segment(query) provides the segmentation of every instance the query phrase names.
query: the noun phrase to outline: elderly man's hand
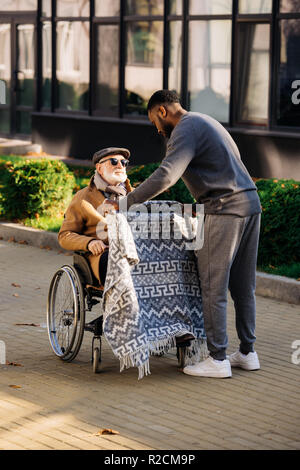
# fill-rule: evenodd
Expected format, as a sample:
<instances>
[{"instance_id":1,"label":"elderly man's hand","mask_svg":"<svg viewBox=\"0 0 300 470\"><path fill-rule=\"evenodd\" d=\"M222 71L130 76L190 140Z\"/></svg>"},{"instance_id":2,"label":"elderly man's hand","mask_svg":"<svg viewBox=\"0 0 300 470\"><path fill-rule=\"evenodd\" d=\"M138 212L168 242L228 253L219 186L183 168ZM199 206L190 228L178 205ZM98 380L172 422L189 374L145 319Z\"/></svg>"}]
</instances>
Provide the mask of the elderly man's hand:
<instances>
[{"instance_id":1,"label":"elderly man's hand","mask_svg":"<svg viewBox=\"0 0 300 470\"><path fill-rule=\"evenodd\" d=\"M102 254L102 253L107 246L108 245L105 245L103 241L99 240L92 240L88 245L88 249L93 255L97 255Z\"/></svg>"}]
</instances>

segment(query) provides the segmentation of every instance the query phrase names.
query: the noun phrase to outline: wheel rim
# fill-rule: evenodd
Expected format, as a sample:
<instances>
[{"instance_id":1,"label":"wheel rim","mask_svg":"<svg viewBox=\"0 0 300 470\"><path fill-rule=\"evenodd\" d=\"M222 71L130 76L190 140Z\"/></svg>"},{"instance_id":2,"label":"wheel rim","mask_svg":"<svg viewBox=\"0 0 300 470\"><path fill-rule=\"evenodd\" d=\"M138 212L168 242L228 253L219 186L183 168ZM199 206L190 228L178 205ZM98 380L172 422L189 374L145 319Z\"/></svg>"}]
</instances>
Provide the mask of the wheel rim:
<instances>
[{"instance_id":1,"label":"wheel rim","mask_svg":"<svg viewBox=\"0 0 300 470\"><path fill-rule=\"evenodd\" d=\"M71 351L75 340L78 321L78 314L79 310L78 299L78 295L73 277L71 271L71 269L66 266L61 268L55 273L50 286L48 301L48 312L47 319L49 339L52 349L56 355L62 358L66 357Z\"/></svg>"}]
</instances>

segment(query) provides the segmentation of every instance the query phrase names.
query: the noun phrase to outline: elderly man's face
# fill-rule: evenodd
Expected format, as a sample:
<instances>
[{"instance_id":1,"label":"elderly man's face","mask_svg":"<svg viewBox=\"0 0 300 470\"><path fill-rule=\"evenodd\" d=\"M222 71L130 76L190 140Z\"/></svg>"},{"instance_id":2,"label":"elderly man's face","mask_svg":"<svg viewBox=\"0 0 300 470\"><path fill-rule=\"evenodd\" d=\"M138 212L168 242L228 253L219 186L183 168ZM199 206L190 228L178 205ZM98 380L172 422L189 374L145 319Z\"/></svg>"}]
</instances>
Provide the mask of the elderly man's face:
<instances>
[{"instance_id":1,"label":"elderly man's face","mask_svg":"<svg viewBox=\"0 0 300 470\"><path fill-rule=\"evenodd\" d=\"M121 162L124 160L126 161L125 157L120 154L114 154L116 155L111 155L104 157L102 161L96 164L96 168L102 179L106 181L109 185L114 185L122 183L127 179L126 166L123 166ZM112 164L117 161L116 165ZM111 159L114 159L112 163Z\"/></svg>"}]
</instances>

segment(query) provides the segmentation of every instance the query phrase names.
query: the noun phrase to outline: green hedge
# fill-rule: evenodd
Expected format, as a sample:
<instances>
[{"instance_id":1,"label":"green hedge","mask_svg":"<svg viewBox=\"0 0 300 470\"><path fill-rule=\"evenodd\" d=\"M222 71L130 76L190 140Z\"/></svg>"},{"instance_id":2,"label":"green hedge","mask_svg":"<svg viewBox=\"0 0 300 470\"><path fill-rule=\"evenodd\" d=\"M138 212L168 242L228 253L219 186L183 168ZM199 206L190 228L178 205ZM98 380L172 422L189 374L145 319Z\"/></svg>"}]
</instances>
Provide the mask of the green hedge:
<instances>
[{"instance_id":1,"label":"green hedge","mask_svg":"<svg viewBox=\"0 0 300 470\"><path fill-rule=\"evenodd\" d=\"M6 159L0 159L1 185L1 218L22 220L27 217L33 217L37 218L41 215L49 215L47 216L62 214L72 196L75 183L75 179L72 173L68 169L65 164L59 161L46 159L36 160L11 161Z\"/></svg>"},{"instance_id":2,"label":"green hedge","mask_svg":"<svg viewBox=\"0 0 300 470\"><path fill-rule=\"evenodd\" d=\"M262 212L260 238L258 260L258 265L272 264L270 265L292 264L296 262L300 262L300 182L292 180L276 179L269 179L265 180L261 179L256 182L262 207Z\"/></svg>"},{"instance_id":3,"label":"green hedge","mask_svg":"<svg viewBox=\"0 0 300 470\"><path fill-rule=\"evenodd\" d=\"M175 185L153 199L160 200L166 200L177 201L183 203L192 203L196 201L191 195L189 191L181 179L175 184ZM133 187L136 187L151 175L158 167L160 163L153 163L144 165L132 168L128 173L128 176Z\"/></svg>"}]
</instances>

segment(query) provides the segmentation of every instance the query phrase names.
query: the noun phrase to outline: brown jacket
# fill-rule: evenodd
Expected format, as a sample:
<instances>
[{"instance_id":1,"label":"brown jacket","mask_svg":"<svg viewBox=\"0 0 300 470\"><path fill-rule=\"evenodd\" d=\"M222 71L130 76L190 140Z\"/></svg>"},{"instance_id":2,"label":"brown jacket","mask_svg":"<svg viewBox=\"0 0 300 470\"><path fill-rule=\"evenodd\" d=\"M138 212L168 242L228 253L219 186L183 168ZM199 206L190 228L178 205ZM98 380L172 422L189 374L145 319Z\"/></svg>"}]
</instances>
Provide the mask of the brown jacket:
<instances>
[{"instance_id":1,"label":"brown jacket","mask_svg":"<svg viewBox=\"0 0 300 470\"><path fill-rule=\"evenodd\" d=\"M71 202L65 213L64 220L59 232L58 237L59 244L65 249L74 251L79 250L88 251L87 246L90 241L98 238L96 232L97 224L102 221L105 225L104 231L107 228L105 218L97 212L97 208L104 202L105 198L104 194L96 188L93 182L93 176L88 186L77 192ZM95 277L100 281L99 276L99 265L100 255L94 255L90 254L88 258ZM125 182L127 192L131 192L132 188L128 179ZM107 238L104 243L108 243Z\"/></svg>"}]
</instances>

